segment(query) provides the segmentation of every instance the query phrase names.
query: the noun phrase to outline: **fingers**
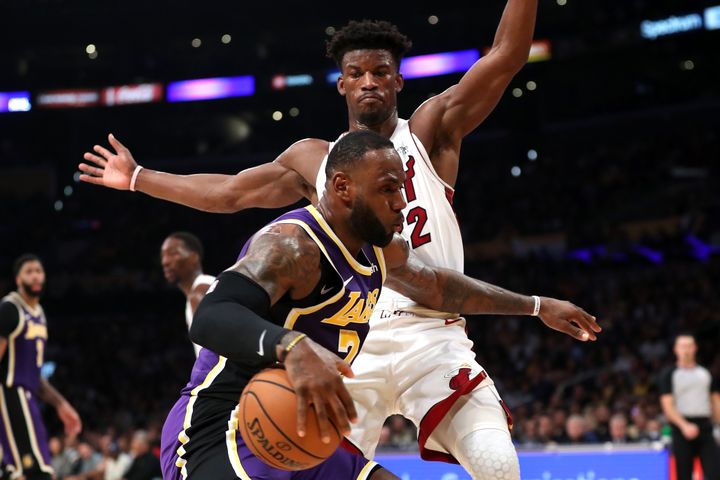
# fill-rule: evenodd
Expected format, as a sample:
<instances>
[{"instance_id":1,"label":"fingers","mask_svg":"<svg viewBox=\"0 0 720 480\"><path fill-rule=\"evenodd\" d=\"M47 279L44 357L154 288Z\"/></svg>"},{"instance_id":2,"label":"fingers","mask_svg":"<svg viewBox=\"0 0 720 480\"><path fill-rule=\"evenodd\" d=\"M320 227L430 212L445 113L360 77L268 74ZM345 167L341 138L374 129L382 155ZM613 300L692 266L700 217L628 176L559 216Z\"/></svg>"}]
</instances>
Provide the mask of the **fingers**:
<instances>
[{"instance_id":1,"label":"fingers","mask_svg":"<svg viewBox=\"0 0 720 480\"><path fill-rule=\"evenodd\" d=\"M105 148L99 145L94 145L93 150L103 157L103 158L107 160L110 157L114 155L115 154L111 152Z\"/></svg>"},{"instance_id":2,"label":"fingers","mask_svg":"<svg viewBox=\"0 0 720 480\"><path fill-rule=\"evenodd\" d=\"M343 402L337 396L331 396L328 401L330 408L330 412L332 415L331 422L338 428L342 435L348 435L351 430L350 420L349 419L347 410Z\"/></svg>"},{"instance_id":3,"label":"fingers","mask_svg":"<svg viewBox=\"0 0 720 480\"><path fill-rule=\"evenodd\" d=\"M358 421L358 417L354 402L347 389L344 384L341 382L340 388L337 389L337 395L346 414L350 422L355 423Z\"/></svg>"},{"instance_id":4,"label":"fingers","mask_svg":"<svg viewBox=\"0 0 720 480\"><path fill-rule=\"evenodd\" d=\"M103 158L88 152L86 152L82 157L86 160L94 163L101 167L104 167L107 163L107 161Z\"/></svg>"},{"instance_id":5,"label":"fingers","mask_svg":"<svg viewBox=\"0 0 720 480\"><path fill-rule=\"evenodd\" d=\"M330 442L330 437L329 433L331 428L328 417L325 402L321 395L318 393L314 395L312 403L316 413L319 431L322 442L326 444Z\"/></svg>"},{"instance_id":6,"label":"fingers","mask_svg":"<svg viewBox=\"0 0 720 480\"><path fill-rule=\"evenodd\" d=\"M347 362L343 361L337 361L336 363L336 367L339 373L343 376L349 378L354 378L354 372L353 372L351 367Z\"/></svg>"},{"instance_id":7,"label":"fingers","mask_svg":"<svg viewBox=\"0 0 720 480\"><path fill-rule=\"evenodd\" d=\"M92 184L97 185L104 186L103 178L84 174L79 175L79 180L83 182Z\"/></svg>"},{"instance_id":8,"label":"fingers","mask_svg":"<svg viewBox=\"0 0 720 480\"><path fill-rule=\"evenodd\" d=\"M128 150L127 149L120 141L116 139L112 133L111 132L108 136L108 138L109 142L116 151L124 150Z\"/></svg>"},{"instance_id":9,"label":"fingers","mask_svg":"<svg viewBox=\"0 0 720 480\"><path fill-rule=\"evenodd\" d=\"M301 392L301 389L296 389L297 401L297 432L300 437L305 437L306 432L307 412L307 407L309 403L305 394Z\"/></svg>"},{"instance_id":10,"label":"fingers","mask_svg":"<svg viewBox=\"0 0 720 480\"><path fill-rule=\"evenodd\" d=\"M90 165L82 163L78 165L79 170L86 174L95 176L96 177L102 177L104 173L104 169L100 168Z\"/></svg>"}]
</instances>

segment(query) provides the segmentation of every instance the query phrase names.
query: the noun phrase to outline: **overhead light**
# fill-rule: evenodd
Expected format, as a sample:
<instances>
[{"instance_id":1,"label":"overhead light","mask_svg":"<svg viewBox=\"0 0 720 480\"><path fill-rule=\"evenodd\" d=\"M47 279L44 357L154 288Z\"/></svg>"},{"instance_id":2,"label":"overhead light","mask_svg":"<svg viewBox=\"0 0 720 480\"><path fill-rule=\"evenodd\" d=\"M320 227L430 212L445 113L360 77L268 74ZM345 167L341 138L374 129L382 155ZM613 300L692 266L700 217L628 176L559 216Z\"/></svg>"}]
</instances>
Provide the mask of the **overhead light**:
<instances>
[{"instance_id":1,"label":"overhead light","mask_svg":"<svg viewBox=\"0 0 720 480\"><path fill-rule=\"evenodd\" d=\"M514 88L512 91L512 95L516 98L522 97L523 93L522 89L518 88Z\"/></svg>"},{"instance_id":2,"label":"overhead light","mask_svg":"<svg viewBox=\"0 0 720 480\"><path fill-rule=\"evenodd\" d=\"M191 43L192 47L197 48L199 48L202 44L202 43L201 39L197 38L194 38Z\"/></svg>"},{"instance_id":3,"label":"overhead light","mask_svg":"<svg viewBox=\"0 0 720 480\"><path fill-rule=\"evenodd\" d=\"M96 52L96 46L93 44L88 44L85 49L86 53L90 55L91 54L95 52Z\"/></svg>"},{"instance_id":4,"label":"overhead light","mask_svg":"<svg viewBox=\"0 0 720 480\"><path fill-rule=\"evenodd\" d=\"M282 112L278 111L274 111L272 115L273 120L278 121L280 121L283 117L283 116Z\"/></svg>"},{"instance_id":5,"label":"overhead light","mask_svg":"<svg viewBox=\"0 0 720 480\"><path fill-rule=\"evenodd\" d=\"M228 44L232 41L232 38L230 34L224 34L223 36L222 34L221 41L222 43L227 45Z\"/></svg>"},{"instance_id":6,"label":"overhead light","mask_svg":"<svg viewBox=\"0 0 720 480\"><path fill-rule=\"evenodd\" d=\"M429 24L434 25L435 25L438 23L439 19L436 15L430 15L427 20Z\"/></svg>"}]
</instances>

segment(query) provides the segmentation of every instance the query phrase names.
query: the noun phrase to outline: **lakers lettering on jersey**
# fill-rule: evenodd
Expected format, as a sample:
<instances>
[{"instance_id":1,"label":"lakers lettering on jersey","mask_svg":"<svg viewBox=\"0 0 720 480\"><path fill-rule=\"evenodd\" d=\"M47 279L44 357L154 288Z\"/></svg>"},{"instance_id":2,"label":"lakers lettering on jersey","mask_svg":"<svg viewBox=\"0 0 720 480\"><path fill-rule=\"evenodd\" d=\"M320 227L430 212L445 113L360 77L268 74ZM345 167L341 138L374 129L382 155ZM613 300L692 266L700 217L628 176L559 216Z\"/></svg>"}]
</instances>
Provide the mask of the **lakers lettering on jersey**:
<instances>
[{"instance_id":1,"label":"lakers lettering on jersey","mask_svg":"<svg viewBox=\"0 0 720 480\"><path fill-rule=\"evenodd\" d=\"M356 357L369 330L369 320L378 301L385 277L386 270L382 249L371 245L364 245L357 258L348 251L315 207L310 206L286 213L271 223L294 224L303 229L317 245L321 252L321 279L313 292L304 299L293 300L288 296L284 297L271 308L271 321L286 328L305 333L315 341L349 363ZM218 395L236 400L246 383L257 371L226 359L206 349L202 349L194 366L190 381L182 393L189 395ZM252 238L241 251L239 258L244 258Z\"/></svg>"},{"instance_id":2,"label":"lakers lettering on jersey","mask_svg":"<svg viewBox=\"0 0 720 480\"><path fill-rule=\"evenodd\" d=\"M464 266L464 253L460 229L452 206L453 188L446 184L437 174L423 145L410 130L409 121L398 118L398 123L390 139L401 157L405 168L406 178L404 189L407 205L403 211L405 222L402 234L420 260L432 267L449 268L463 273ZM392 311L416 306L415 302L397 292L386 288L379 300L378 309ZM327 155L321 165L317 176L316 185L319 200L324 193L326 180L325 169L327 160ZM331 143L329 147L330 151L335 143Z\"/></svg>"}]
</instances>

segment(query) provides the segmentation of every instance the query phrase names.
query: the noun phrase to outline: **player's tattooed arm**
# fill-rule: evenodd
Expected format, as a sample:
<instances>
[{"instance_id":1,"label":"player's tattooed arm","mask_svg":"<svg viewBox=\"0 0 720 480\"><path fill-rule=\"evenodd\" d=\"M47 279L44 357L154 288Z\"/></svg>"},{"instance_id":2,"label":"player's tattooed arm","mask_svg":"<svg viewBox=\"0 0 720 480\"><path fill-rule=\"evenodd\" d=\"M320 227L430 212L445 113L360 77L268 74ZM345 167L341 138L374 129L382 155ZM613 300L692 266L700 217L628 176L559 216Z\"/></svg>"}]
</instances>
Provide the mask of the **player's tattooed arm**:
<instances>
[{"instance_id":1,"label":"player's tattooed arm","mask_svg":"<svg viewBox=\"0 0 720 480\"><path fill-rule=\"evenodd\" d=\"M309 294L320 279L320 249L302 228L293 224L273 224L258 232L248 248L247 254L230 269L249 277L266 290L273 305L288 292L293 299L303 298Z\"/></svg>"},{"instance_id":2,"label":"player's tattooed arm","mask_svg":"<svg viewBox=\"0 0 720 480\"><path fill-rule=\"evenodd\" d=\"M412 253L404 240L397 236L390 246L385 249L389 267L387 286L430 308L445 312L455 312L466 314L531 315L535 304L534 299L467 276L453 270L429 267L422 262ZM595 318L571 303L551 298L541 297L540 318L548 327L568 334L580 340L595 340L600 329Z\"/></svg>"},{"instance_id":3,"label":"player's tattooed arm","mask_svg":"<svg viewBox=\"0 0 720 480\"><path fill-rule=\"evenodd\" d=\"M350 377L354 374L349 365L334 354L308 338L304 338L294 344L290 352L286 350L291 343L297 340L299 333L295 331L287 331L276 345L276 355L284 364L298 397L298 431L301 436L305 434L308 408L314 408L317 414L319 429L324 442L329 442L330 418L343 434L350 433L350 422L355 420L357 416L353 402L338 373ZM273 304L286 295L295 299L304 298L314 290L320 280L321 273L319 248L300 227L290 224L275 224L260 232L253 241L245 257L234 266L233 270L250 278L266 290Z\"/></svg>"}]
</instances>

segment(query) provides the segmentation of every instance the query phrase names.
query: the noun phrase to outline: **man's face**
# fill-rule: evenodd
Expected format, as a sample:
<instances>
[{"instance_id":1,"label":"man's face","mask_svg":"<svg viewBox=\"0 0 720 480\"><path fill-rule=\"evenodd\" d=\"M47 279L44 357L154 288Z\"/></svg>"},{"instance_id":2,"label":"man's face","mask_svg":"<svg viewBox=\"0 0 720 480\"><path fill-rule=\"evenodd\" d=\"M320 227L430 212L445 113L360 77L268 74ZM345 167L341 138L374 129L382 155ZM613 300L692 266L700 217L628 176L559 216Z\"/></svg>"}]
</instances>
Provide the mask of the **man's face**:
<instances>
[{"instance_id":1,"label":"man's face","mask_svg":"<svg viewBox=\"0 0 720 480\"><path fill-rule=\"evenodd\" d=\"M694 338L690 336L679 336L676 340L674 348L675 353L678 359L687 362L694 362L697 348Z\"/></svg>"},{"instance_id":2,"label":"man's face","mask_svg":"<svg viewBox=\"0 0 720 480\"><path fill-rule=\"evenodd\" d=\"M401 232L404 219L402 210L406 205L401 189L405 179L405 175L399 155L393 148L366 151L362 164L354 170L352 174L353 196L350 215L350 222L351 226L358 236L367 242L377 246L383 247L389 244L395 232Z\"/></svg>"},{"instance_id":3,"label":"man's face","mask_svg":"<svg viewBox=\"0 0 720 480\"><path fill-rule=\"evenodd\" d=\"M43 293L45 282L45 273L42 264L36 260L28 261L23 264L16 278L16 284L18 289L23 291L28 295L34 297L40 297Z\"/></svg>"},{"instance_id":4,"label":"man's face","mask_svg":"<svg viewBox=\"0 0 720 480\"><path fill-rule=\"evenodd\" d=\"M370 126L378 125L389 118L397 109L397 93L402 89L403 80L398 68L389 51L385 50L363 49L348 51L343 57L341 68L341 76L338 80L337 87L341 95L345 96L351 118L363 125Z\"/></svg>"},{"instance_id":5,"label":"man's face","mask_svg":"<svg viewBox=\"0 0 720 480\"><path fill-rule=\"evenodd\" d=\"M168 237L163 243L161 249L161 263L164 275L167 281L172 284L176 284L191 274L195 267L197 262L197 254L189 250L182 240L172 237Z\"/></svg>"}]
</instances>

